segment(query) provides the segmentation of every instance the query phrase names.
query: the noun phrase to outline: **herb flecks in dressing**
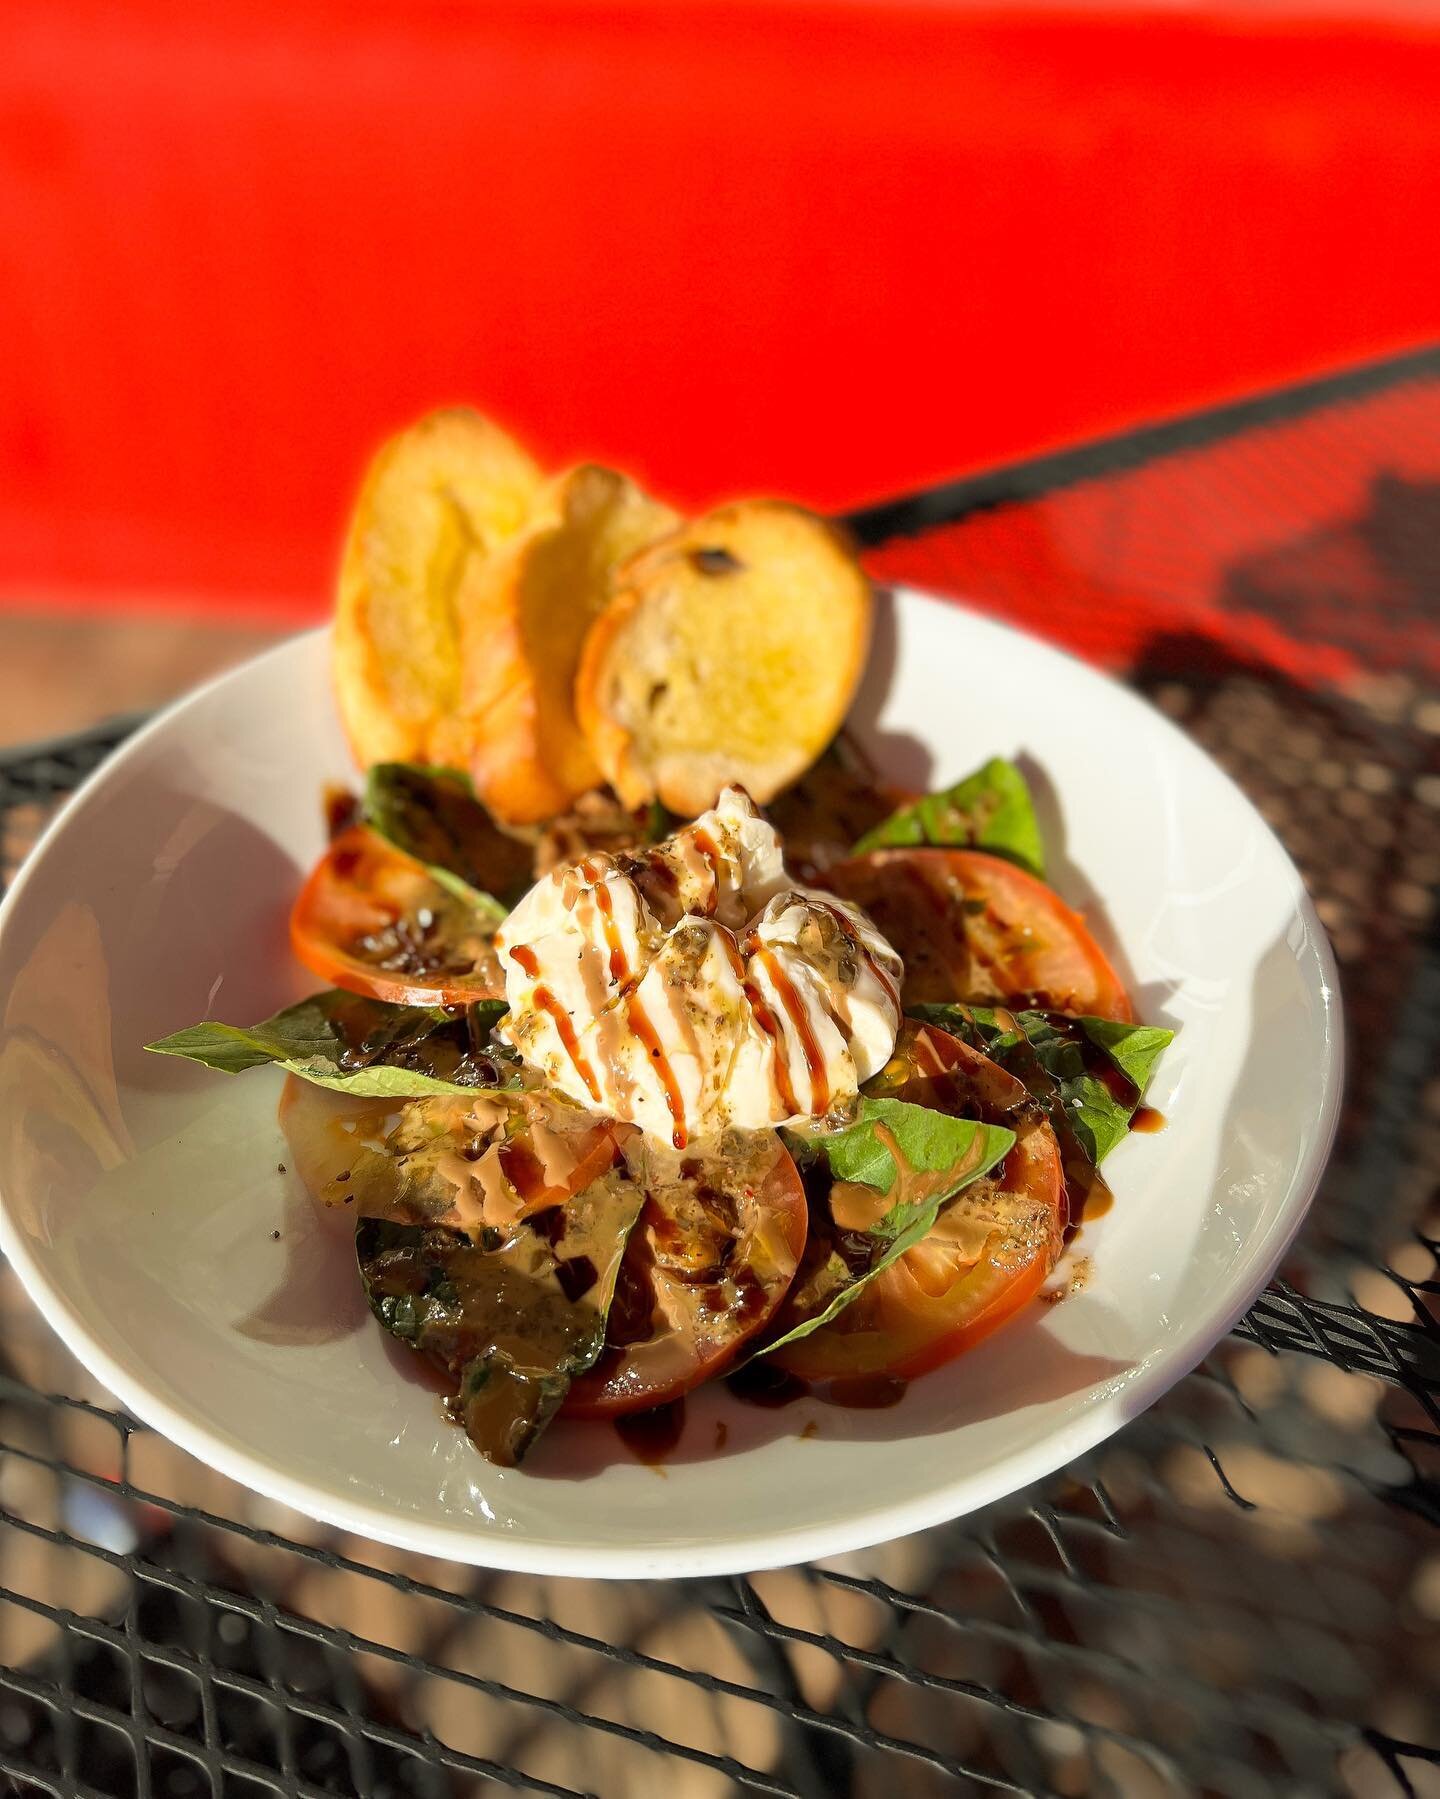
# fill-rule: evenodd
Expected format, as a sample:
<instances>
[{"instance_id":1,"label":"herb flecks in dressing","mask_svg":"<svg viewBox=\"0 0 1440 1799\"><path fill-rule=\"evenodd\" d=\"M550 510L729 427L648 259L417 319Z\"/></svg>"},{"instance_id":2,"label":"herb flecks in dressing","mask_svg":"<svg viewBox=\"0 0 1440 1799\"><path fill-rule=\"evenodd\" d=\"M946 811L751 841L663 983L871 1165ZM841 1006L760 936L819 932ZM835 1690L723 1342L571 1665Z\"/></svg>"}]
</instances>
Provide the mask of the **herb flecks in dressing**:
<instances>
[{"instance_id":1,"label":"herb flecks in dressing","mask_svg":"<svg viewBox=\"0 0 1440 1799\"><path fill-rule=\"evenodd\" d=\"M385 1328L449 1372L459 1383L450 1411L482 1453L504 1467L518 1463L559 1408L575 1375L593 1364L604 1343L605 1323L626 1243L644 1199L640 1189L619 1169L611 1170L564 1204L520 1221L510 1233L486 1230L478 1241L458 1230L363 1219L357 1231L357 1255L371 1308Z\"/></svg>"}]
</instances>

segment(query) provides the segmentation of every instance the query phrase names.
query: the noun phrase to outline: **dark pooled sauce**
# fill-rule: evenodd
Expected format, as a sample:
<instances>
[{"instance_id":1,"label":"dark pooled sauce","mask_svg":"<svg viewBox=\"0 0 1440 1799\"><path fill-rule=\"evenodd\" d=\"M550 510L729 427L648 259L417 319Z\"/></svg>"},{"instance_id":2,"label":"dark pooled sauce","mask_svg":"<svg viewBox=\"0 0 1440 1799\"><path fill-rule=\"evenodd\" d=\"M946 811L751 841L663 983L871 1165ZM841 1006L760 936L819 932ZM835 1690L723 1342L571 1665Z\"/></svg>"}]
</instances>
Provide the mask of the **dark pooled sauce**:
<instances>
[{"instance_id":1,"label":"dark pooled sauce","mask_svg":"<svg viewBox=\"0 0 1440 1799\"><path fill-rule=\"evenodd\" d=\"M1114 1206L1114 1194L1106 1181L1095 1170L1083 1188L1077 1181L1067 1180L1067 1192L1071 1207L1070 1224L1067 1239L1085 1222L1090 1222L1108 1213Z\"/></svg>"},{"instance_id":2,"label":"dark pooled sauce","mask_svg":"<svg viewBox=\"0 0 1440 1799\"><path fill-rule=\"evenodd\" d=\"M1073 1153L1068 1143L1062 1142L1061 1147L1067 1217L1065 1240L1069 1241L1085 1222L1093 1221L1111 1210L1114 1204L1113 1193L1101 1171L1079 1154Z\"/></svg>"},{"instance_id":3,"label":"dark pooled sauce","mask_svg":"<svg viewBox=\"0 0 1440 1799\"><path fill-rule=\"evenodd\" d=\"M1130 1123L1131 1131L1149 1134L1164 1128L1165 1116L1154 1108L1139 1103L1139 1090L1085 1034L1079 1026L1054 1016L1051 1022L1079 1049L1087 1072L1104 1083L1118 1105L1134 1108ZM1082 1156L1073 1155L1071 1146L1062 1138L1061 1146L1070 1216L1065 1240L1070 1241L1083 1223L1096 1219L1113 1209L1114 1195L1102 1172Z\"/></svg>"},{"instance_id":4,"label":"dark pooled sauce","mask_svg":"<svg viewBox=\"0 0 1440 1799\"><path fill-rule=\"evenodd\" d=\"M806 1396L810 1390L806 1384L763 1358L758 1358L726 1376L725 1385L732 1396L747 1403L774 1410Z\"/></svg>"},{"instance_id":5,"label":"dark pooled sauce","mask_svg":"<svg viewBox=\"0 0 1440 1799\"><path fill-rule=\"evenodd\" d=\"M867 1375L815 1384L808 1383L772 1364L762 1357L744 1366L727 1377L725 1384L731 1395L742 1402L768 1409L777 1409L804 1398L812 1398L828 1404L859 1409L884 1409L899 1403L909 1385L905 1380L886 1374Z\"/></svg>"},{"instance_id":6,"label":"dark pooled sauce","mask_svg":"<svg viewBox=\"0 0 1440 1799\"><path fill-rule=\"evenodd\" d=\"M638 1460L649 1465L661 1462L677 1444L683 1432L685 1420L685 1403L683 1398L649 1410L622 1415L613 1421L616 1432Z\"/></svg>"},{"instance_id":7,"label":"dark pooled sauce","mask_svg":"<svg viewBox=\"0 0 1440 1799\"><path fill-rule=\"evenodd\" d=\"M816 1393L829 1403L860 1409L883 1409L899 1404L909 1384L904 1380L887 1374L875 1374L833 1381Z\"/></svg>"},{"instance_id":8,"label":"dark pooled sauce","mask_svg":"<svg viewBox=\"0 0 1440 1799\"><path fill-rule=\"evenodd\" d=\"M354 825L360 822L360 800L351 790L340 784L333 784L325 786L323 798L324 814L328 839L333 841Z\"/></svg>"}]
</instances>

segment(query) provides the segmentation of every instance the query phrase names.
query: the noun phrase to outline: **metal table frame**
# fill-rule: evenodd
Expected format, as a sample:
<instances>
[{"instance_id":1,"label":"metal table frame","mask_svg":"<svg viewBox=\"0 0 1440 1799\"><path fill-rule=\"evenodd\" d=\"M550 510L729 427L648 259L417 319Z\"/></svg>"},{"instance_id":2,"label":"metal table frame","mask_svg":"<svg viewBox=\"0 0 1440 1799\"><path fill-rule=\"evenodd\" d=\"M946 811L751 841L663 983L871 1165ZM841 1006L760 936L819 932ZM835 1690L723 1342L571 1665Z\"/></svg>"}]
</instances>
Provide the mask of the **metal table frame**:
<instances>
[{"instance_id":1,"label":"metal table frame","mask_svg":"<svg viewBox=\"0 0 1440 1799\"><path fill-rule=\"evenodd\" d=\"M1235 771L1290 843L1335 934L1360 1057L1336 1156L1314 1215L1284 1271L1223 1346L1149 1412L1065 1471L955 1524L836 1563L736 1579L612 1586L488 1573L402 1555L280 1512L199 1466L117 1410L38 1322L6 1270L0 1427L0 1793L76 1796L446 1795L508 1787L556 1795L1088 1793L1440 1792L1440 1677L1434 1652L1440 1611L1440 1337L1435 1206L1440 1195L1440 954L1432 899L1440 853L1440 351L1426 351L864 510L849 521L881 573L948 585L1003 614L1034 597L1063 638L1121 669ZM46 814L134 727L128 720L0 754L0 809L9 868ZM1229 543L1221 513L1239 487L1263 516L1271 492L1288 519L1307 480L1314 504L1281 544ZM1354 580L1360 556L1373 612L1341 666L1314 626ZM1371 864L1338 853L1332 813L1373 844ZM1056 613L1047 582L1078 599Z\"/></svg>"}]
</instances>

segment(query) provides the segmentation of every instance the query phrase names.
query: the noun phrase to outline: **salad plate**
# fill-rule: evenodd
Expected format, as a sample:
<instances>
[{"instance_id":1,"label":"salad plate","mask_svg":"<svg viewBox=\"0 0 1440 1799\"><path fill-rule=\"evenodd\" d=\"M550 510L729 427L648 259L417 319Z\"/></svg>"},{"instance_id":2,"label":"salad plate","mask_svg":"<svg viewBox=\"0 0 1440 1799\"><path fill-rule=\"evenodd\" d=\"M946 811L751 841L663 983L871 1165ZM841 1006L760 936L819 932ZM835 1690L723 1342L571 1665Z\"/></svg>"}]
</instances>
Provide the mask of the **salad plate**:
<instances>
[{"instance_id":1,"label":"salad plate","mask_svg":"<svg viewBox=\"0 0 1440 1799\"><path fill-rule=\"evenodd\" d=\"M1342 1077L1340 1008L1331 953L1294 867L1247 799L1199 749L1144 702L1079 662L952 602L902 589L882 596L849 731L883 775L908 790L938 789L992 756L1012 758L1029 779L1055 885L1083 915L1146 1020L1175 1032L1145 1095L1158 1131L1127 1136L1105 1165L1114 1203L1068 1246L1065 1283L966 1354L869 1406L837 1406L807 1392L780 1407L747 1403L718 1383L696 1392L659 1463L599 1421L556 1431L518 1468L481 1459L404 1352L373 1327L355 1272L352 1220L325 1216L307 1195L276 1113L284 1076L264 1068L234 1082L143 1047L195 1018L264 1019L314 988L287 954L287 915L326 837L319 795L355 775L332 695L328 632L306 634L194 693L134 736L64 808L22 870L0 913L0 1242L32 1298L69 1347L129 1411L229 1477L332 1525L427 1554L502 1568L590 1576L677 1576L746 1571L845 1552L942 1522L1037 1480L1116 1430L1193 1367L1256 1298L1301 1223L1335 1131Z\"/></svg>"}]
</instances>

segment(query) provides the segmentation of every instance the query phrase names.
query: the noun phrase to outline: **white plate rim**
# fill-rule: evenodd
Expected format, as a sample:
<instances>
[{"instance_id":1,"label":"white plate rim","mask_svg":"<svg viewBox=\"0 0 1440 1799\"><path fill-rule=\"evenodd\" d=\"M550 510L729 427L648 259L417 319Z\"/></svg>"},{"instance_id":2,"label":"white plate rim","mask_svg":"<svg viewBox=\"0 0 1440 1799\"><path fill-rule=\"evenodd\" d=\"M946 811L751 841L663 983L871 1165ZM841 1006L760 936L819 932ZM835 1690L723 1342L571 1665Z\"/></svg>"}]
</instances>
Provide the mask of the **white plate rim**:
<instances>
[{"instance_id":1,"label":"white plate rim","mask_svg":"<svg viewBox=\"0 0 1440 1799\"><path fill-rule=\"evenodd\" d=\"M1311 1204L1338 1131L1345 1073L1344 1011L1333 950L1292 858L1241 787L1177 725L1113 677L1031 633L965 605L963 599L897 582L888 591L967 611L978 623L1023 641L1028 652L1104 689L1109 704L1143 717L1147 728L1169 739L1172 750L1244 808L1291 875L1295 910L1318 965L1325 1049L1315 1130L1268 1227L1250 1246L1236 1277L1129 1376L1050 1436L925 1493L823 1523L776 1527L762 1537L749 1535L652 1548L528 1543L520 1536L400 1519L381 1508L320 1492L225 1432L169 1405L109 1354L62 1290L49 1280L17 1227L9 1195L0 1190L0 1247L38 1310L65 1345L131 1415L235 1483L333 1528L416 1553L511 1572L612 1579L675 1578L747 1573L843 1555L949 1522L1043 1479L1106 1439L1190 1373L1253 1305L1298 1233ZM130 757L228 682L249 675L330 629L322 625L297 634L197 686L164 708L120 744L74 791L44 828L0 903L0 940L51 843L98 798Z\"/></svg>"}]
</instances>

